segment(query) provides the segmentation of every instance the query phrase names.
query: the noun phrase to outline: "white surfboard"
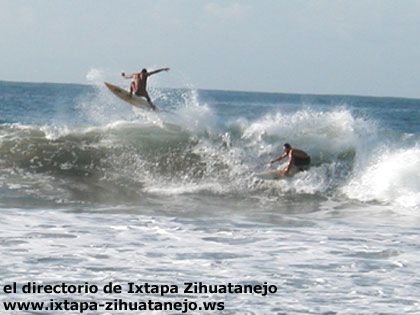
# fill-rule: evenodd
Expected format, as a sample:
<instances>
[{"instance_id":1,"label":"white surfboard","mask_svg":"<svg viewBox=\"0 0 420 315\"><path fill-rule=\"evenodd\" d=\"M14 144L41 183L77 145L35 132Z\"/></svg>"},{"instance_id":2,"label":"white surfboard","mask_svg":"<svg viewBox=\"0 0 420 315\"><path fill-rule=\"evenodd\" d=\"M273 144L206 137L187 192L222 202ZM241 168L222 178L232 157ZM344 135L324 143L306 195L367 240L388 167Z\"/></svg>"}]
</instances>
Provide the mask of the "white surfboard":
<instances>
[{"instance_id":1,"label":"white surfboard","mask_svg":"<svg viewBox=\"0 0 420 315\"><path fill-rule=\"evenodd\" d=\"M107 82L103 82L111 92L118 97L131 105L136 107L139 108L149 110L154 110L152 106L148 103L146 99L139 97L135 95L130 95L130 93L124 89Z\"/></svg>"},{"instance_id":2,"label":"white surfboard","mask_svg":"<svg viewBox=\"0 0 420 315\"><path fill-rule=\"evenodd\" d=\"M259 173L255 174L257 177L262 179L269 180L276 180L285 177L282 175L280 175L280 171L278 170L274 170L276 171L271 171Z\"/></svg>"}]
</instances>

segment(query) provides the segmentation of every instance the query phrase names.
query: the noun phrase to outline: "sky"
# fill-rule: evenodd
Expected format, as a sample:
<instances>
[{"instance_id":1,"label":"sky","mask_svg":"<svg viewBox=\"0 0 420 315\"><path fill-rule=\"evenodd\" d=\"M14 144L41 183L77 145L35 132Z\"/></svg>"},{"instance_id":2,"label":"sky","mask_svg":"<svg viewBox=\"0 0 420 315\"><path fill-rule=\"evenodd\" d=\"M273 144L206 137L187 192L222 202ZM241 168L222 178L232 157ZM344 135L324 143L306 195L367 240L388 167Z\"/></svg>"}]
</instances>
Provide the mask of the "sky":
<instances>
[{"instance_id":1,"label":"sky","mask_svg":"<svg viewBox=\"0 0 420 315\"><path fill-rule=\"evenodd\" d=\"M155 81L157 85L173 87L189 87L209 89L321 94L347 94L420 98L420 1L368 0L292 0L243 0L239 1L193 0L113 0L0 0L0 80L34 82L89 83L86 76L95 70L108 80L118 82L121 71L132 72L145 68L171 67L171 72L156 75Z\"/></svg>"}]
</instances>

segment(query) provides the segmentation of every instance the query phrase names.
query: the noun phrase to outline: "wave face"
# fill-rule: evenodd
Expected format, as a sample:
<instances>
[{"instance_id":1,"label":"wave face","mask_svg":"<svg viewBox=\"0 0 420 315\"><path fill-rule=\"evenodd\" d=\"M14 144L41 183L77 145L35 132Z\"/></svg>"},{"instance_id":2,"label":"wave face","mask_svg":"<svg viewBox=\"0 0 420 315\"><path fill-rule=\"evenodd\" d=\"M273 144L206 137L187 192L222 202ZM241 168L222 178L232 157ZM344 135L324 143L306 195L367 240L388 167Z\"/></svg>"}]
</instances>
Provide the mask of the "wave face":
<instances>
[{"instance_id":1,"label":"wave face","mask_svg":"<svg viewBox=\"0 0 420 315\"><path fill-rule=\"evenodd\" d=\"M1 83L0 166L0 195L5 202L66 204L140 202L148 198L186 196L193 199L208 196L239 200L243 199L277 203L289 200L340 200L346 202L371 202L377 204L392 204L411 209L418 209L420 202L420 186L417 173L420 168L420 145L417 121L420 101L401 99L378 99L362 97L313 96L212 91L151 89L153 98L163 111L159 114L142 112L122 103L100 86L18 85ZM309 170L281 180L268 180L260 178L257 173L269 171L267 163L281 153L282 145L286 142L311 154L313 165Z\"/></svg>"}]
</instances>

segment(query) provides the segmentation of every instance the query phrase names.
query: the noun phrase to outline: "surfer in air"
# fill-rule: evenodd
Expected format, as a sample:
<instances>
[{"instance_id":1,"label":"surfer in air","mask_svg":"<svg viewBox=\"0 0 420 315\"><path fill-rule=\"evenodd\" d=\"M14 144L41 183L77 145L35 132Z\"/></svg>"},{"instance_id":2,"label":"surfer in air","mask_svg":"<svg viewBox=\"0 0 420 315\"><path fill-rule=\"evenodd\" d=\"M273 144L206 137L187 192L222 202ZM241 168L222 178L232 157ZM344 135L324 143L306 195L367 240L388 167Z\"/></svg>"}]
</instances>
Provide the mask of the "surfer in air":
<instances>
[{"instance_id":1,"label":"surfer in air","mask_svg":"<svg viewBox=\"0 0 420 315\"><path fill-rule=\"evenodd\" d=\"M156 110L155 106L152 102L150 97L147 91L147 81L148 77L154 74L156 74L163 71L167 71L170 69L168 68L163 68L148 72L145 68L139 73L135 73L128 75L123 72L121 74L124 78L128 79L132 79L132 81L130 87L130 96L135 95L140 97L144 97L153 109Z\"/></svg>"},{"instance_id":2,"label":"surfer in air","mask_svg":"<svg viewBox=\"0 0 420 315\"><path fill-rule=\"evenodd\" d=\"M288 143L285 143L283 147L283 153L277 158L269 162L272 164L276 162L280 161L288 156L288 162L287 166L283 169L279 171L279 176L285 176L289 175L293 167L296 167L299 171L303 171L308 169L311 161L310 157L307 153L302 150L290 147L292 146Z\"/></svg>"}]
</instances>

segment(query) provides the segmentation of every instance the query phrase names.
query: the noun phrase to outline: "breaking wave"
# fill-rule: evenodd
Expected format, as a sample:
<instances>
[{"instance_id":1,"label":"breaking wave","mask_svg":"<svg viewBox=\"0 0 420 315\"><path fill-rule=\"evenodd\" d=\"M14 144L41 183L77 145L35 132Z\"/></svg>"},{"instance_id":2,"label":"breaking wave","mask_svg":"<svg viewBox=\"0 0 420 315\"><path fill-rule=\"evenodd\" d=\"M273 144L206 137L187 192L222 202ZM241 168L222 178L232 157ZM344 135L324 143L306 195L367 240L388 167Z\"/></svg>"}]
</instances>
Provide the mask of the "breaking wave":
<instances>
[{"instance_id":1,"label":"breaking wave","mask_svg":"<svg viewBox=\"0 0 420 315\"><path fill-rule=\"evenodd\" d=\"M358 117L343 106L324 111L309 106L293 112L283 112L277 109L258 117L238 117L220 121L210 106L201 103L195 91L171 91L164 93L155 89L153 97L163 103L169 99L178 101L165 106L169 109L159 115L133 110L130 106L114 108L108 94L101 92L95 97L78 105L79 114L85 117L89 124L49 124L41 125L4 123L0 125L0 175L2 191L12 195L24 195L56 202L70 202L137 201L148 195L210 194L240 196L251 198L264 196L277 199L286 196L317 196L321 198L343 196L365 202L396 203L403 206L418 207L420 203L419 186L416 176L420 165L419 142L413 135L384 134L380 126L368 118ZM285 141L311 154L313 165L309 170L281 180L265 180L256 175L269 170L267 163L279 154ZM166 93L176 93L169 97Z\"/></svg>"}]
</instances>

